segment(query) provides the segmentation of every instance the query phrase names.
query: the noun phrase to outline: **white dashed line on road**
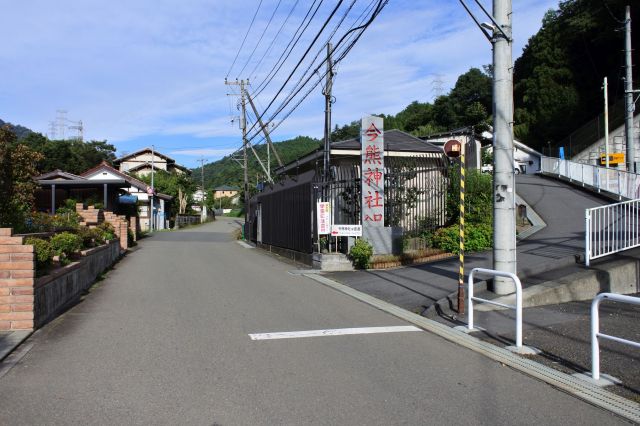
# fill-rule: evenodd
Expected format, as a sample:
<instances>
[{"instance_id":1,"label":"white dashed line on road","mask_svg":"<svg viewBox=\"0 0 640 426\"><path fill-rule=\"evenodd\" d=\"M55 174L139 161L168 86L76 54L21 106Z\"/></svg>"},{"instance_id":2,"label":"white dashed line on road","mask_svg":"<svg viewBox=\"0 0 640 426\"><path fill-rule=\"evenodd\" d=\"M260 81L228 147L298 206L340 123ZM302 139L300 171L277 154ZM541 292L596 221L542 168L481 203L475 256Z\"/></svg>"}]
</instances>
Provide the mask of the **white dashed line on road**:
<instances>
[{"instance_id":1,"label":"white dashed line on road","mask_svg":"<svg viewBox=\"0 0 640 426\"><path fill-rule=\"evenodd\" d=\"M393 326L389 327L376 327L354 328L332 329L284 332L259 333L257 334L249 334L250 340L262 340L283 339L300 338L330 336L347 335L368 334L391 333L399 332L422 331L424 330L414 326Z\"/></svg>"}]
</instances>

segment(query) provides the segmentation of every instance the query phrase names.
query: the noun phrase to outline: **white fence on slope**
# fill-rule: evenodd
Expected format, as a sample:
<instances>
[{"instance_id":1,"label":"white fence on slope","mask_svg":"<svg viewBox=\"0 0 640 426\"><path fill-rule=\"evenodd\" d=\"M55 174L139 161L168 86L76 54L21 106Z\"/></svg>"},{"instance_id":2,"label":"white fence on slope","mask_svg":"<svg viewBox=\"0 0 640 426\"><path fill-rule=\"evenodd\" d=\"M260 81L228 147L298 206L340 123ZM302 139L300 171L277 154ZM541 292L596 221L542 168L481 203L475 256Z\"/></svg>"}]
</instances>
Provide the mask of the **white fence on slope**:
<instances>
[{"instance_id":1,"label":"white fence on slope","mask_svg":"<svg viewBox=\"0 0 640 426\"><path fill-rule=\"evenodd\" d=\"M640 175L635 173L631 173L613 168L606 168L549 157L542 157L541 162L541 172L568 179L573 182L593 188L598 192L605 191L617 195L619 200L625 199L632 200L640 198Z\"/></svg>"},{"instance_id":2,"label":"white fence on slope","mask_svg":"<svg viewBox=\"0 0 640 426\"><path fill-rule=\"evenodd\" d=\"M585 263L588 267L591 260L611 254L640 246L640 200L632 200L619 203L592 208L585 210Z\"/></svg>"}]
</instances>

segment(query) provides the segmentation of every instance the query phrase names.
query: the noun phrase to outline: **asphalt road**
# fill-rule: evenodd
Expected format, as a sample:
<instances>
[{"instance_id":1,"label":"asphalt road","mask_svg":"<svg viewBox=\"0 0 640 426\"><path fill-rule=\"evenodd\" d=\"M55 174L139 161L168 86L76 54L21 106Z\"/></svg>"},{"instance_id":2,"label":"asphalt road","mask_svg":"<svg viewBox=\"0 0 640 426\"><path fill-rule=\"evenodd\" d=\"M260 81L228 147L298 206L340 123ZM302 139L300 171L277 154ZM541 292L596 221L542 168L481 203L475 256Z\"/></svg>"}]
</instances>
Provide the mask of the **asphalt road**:
<instances>
[{"instance_id":1,"label":"asphalt road","mask_svg":"<svg viewBox=\"0 0 640 426\"><path fill-rule=\"evenodd\" d=\"M29 339L23 347L32 349L0 379L0 425L40 424L176 424L217 425L330 424L334 425L463 424L515 425L520 424L627 424L623 420L522 374L424 331L255 341L247 334L257 333L342 328L409 325L400 320L302 276L287 273L291 267L258 250L245 248L230 239L230 223L222 221L184 231L160 233L139 243L140 249L123 259L83 301Z\"/></svg>"}]
</instances>

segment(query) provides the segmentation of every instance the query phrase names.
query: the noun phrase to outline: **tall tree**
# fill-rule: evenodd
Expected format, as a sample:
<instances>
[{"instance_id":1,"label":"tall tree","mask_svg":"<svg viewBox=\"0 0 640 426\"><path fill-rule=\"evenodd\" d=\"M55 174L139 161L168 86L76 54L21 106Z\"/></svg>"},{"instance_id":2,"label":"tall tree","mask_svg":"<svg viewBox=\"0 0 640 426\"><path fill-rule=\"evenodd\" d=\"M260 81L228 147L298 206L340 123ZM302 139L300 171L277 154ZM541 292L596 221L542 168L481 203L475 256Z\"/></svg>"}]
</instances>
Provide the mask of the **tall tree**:
<instances>
[{"instance_id":1,"label":"tall tree","mask_svg":"<svg viewBox=\"0 0 640 426\"><path fill-rule=\"evenodd\" d=\"M42 154L34 151L23 145L16 144L17 138L9 126L3 126L0 130L0 226L13 227L19 230L24 226L26 216L34 209L34 195L37 185L32 179L37 173L37 163L42 160Z\"/></svg>"}]
</instances>

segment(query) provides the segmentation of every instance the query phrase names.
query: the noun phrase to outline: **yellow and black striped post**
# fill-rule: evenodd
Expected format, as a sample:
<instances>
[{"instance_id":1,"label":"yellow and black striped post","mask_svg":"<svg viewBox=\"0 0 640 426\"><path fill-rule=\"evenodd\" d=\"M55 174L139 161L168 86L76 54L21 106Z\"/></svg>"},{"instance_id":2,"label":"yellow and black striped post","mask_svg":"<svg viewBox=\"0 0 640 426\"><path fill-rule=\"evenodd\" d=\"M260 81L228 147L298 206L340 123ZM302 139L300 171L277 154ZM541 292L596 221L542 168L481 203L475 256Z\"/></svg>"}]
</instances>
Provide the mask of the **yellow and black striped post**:
<instances>
[{"instance_id":1,"label":"yellow and black striped post","mask_svg":"<svg viewBox=\"0 0 640 426\"><path fill-rule=\"evenodd\" d=\"M464 314L465 310L464 291L464 257L465 227L464 223L465 217L465 144L462 142L460 149L460 189L459 234L460 245L459 248L459 277L457 302L458 314Z\"/></svg>"}]
</instances>

